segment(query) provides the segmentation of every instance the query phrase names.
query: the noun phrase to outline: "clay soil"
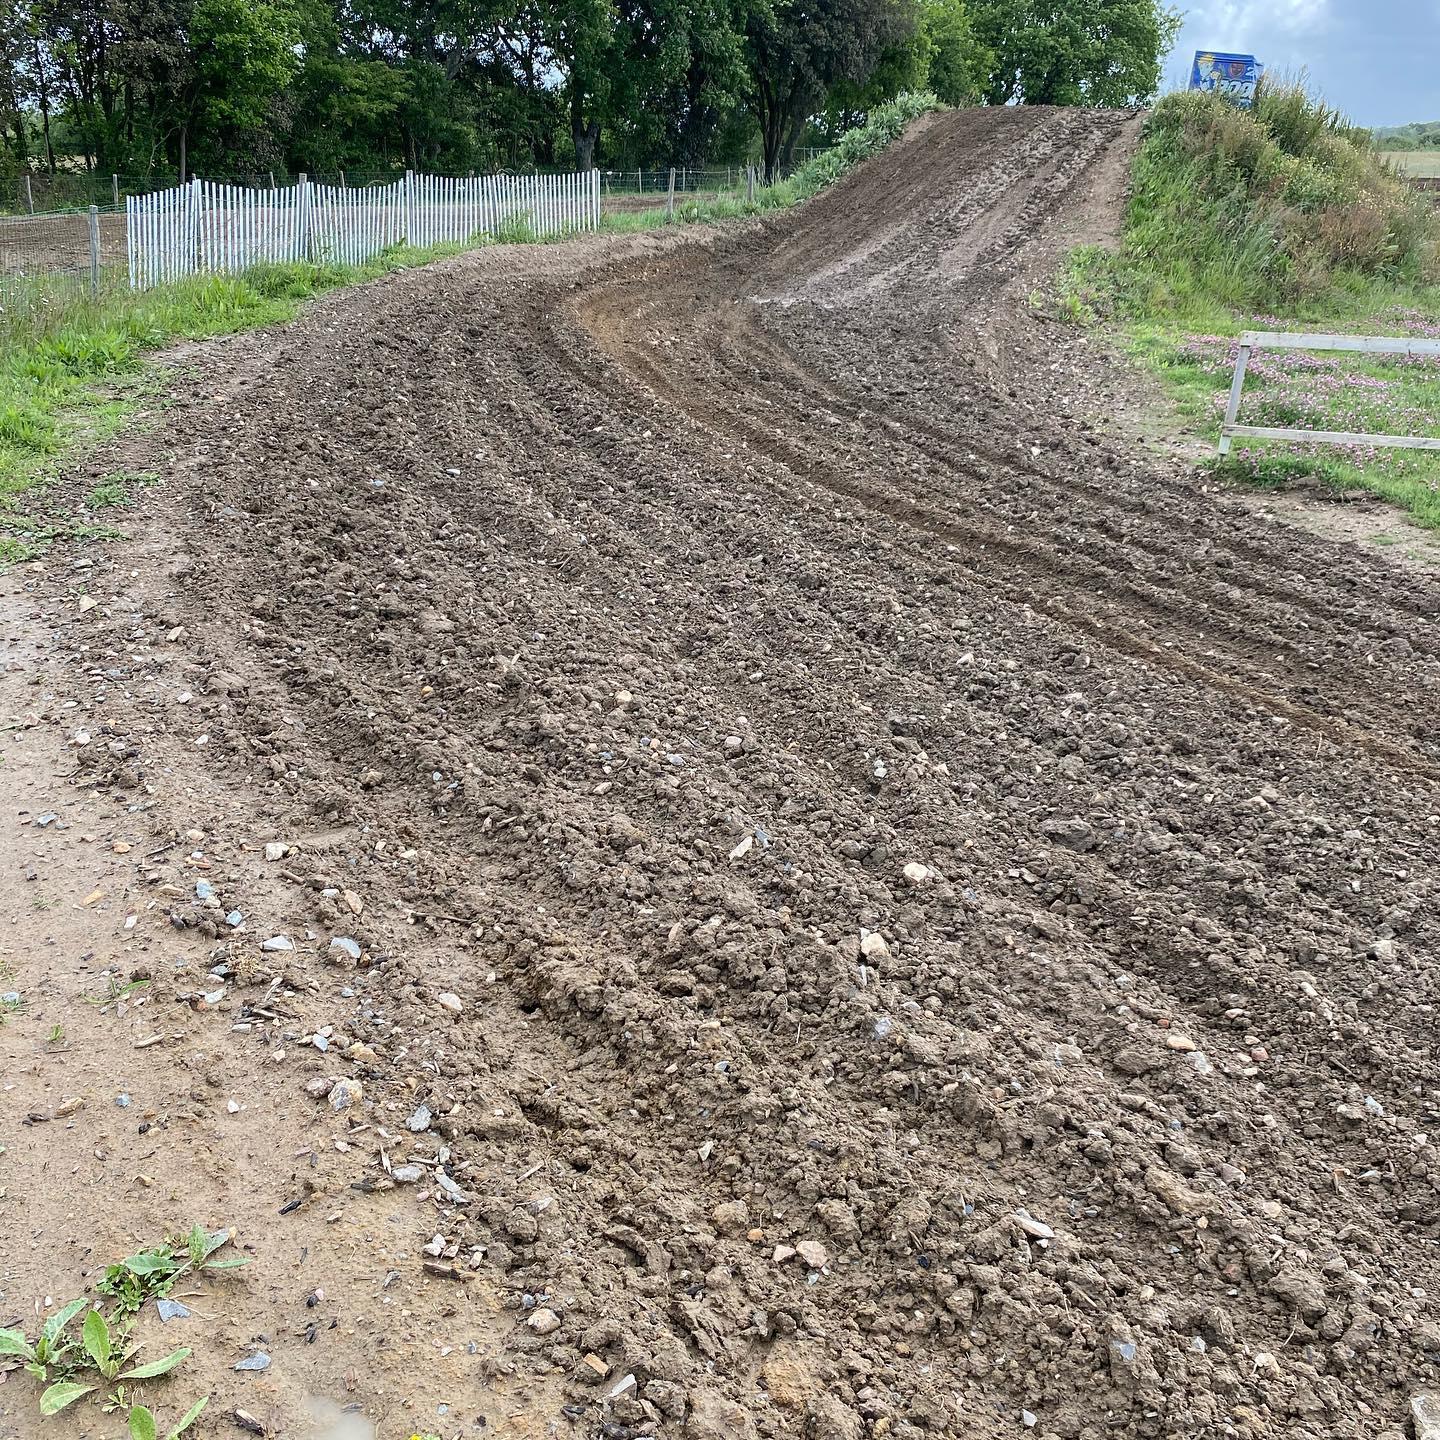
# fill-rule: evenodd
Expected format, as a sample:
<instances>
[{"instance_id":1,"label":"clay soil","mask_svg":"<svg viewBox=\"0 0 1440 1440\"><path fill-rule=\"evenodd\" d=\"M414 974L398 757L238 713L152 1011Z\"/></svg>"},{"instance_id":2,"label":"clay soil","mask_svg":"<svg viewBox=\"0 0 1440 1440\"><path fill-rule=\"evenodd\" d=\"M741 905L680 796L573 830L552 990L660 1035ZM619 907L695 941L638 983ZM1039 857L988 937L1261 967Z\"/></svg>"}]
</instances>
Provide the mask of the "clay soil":
<instances>
[{"instance_id":1,"label":"clay soil","mask_svg":"<svg viewBox=\"0 0 1440 1440\"><path fill-rule=\"evenodd\" d=\"M173 404L82 474L152 469L121 545L61 552L4 578L3 983L21 998L0 1030L6 1149L0 1160L0 1323L26 1323L96 1280L105 1263L194 1220L233 1227L249 1268L181 1288L190 1319L140 1325L147 1348L190 1344L196 1355L153 1396L168 1416L211 1392L202 1434L237 1435L237 1409L269 1434L635 1437L1399 1437L1415 1393L1440 1384L1440 1066L1435 1018L1440 755L1436 582L1209 494L1186 461L1151 459L1104 422L1125 382L1080 335L1035 317L1029 301L1066 247L1116 227L1135 122L1094 111L982 110L941 116L819 199L760 225L481 252L332 298L287 328L173 356ZM0 1385L0 1435L114 1435L97 1408L41 1425L28 1375Z\"/></svg>"}]
</instances>

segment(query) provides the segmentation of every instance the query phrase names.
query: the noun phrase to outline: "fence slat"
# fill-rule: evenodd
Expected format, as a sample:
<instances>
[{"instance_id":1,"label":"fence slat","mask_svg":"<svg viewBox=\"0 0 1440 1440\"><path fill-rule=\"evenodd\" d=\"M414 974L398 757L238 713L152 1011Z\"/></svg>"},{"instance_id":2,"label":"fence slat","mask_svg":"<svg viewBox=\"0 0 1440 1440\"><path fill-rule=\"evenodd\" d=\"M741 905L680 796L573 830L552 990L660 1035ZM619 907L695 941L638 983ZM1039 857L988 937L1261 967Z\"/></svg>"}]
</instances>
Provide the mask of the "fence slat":
<instances>
[{"instance_id":1,"label":"fence slat","mask_svg":"<svg viewBox=\"0 0 1440 1440\"><path fill-rule=\"evenodd\" d=\"M387 185L353 188L317 184L301 174L294 185L265 190L196 178L168 190L124 196L127 242L126 271L131 289L141 290L197 274L240 274L256 264L292 261L361 265L393 245L467 245L482 236L497 237L511 225L519 224L539 239L599 229L601 175L593 169L549 175L436 176L411 172Z\"/></svg>"}]
</instances>

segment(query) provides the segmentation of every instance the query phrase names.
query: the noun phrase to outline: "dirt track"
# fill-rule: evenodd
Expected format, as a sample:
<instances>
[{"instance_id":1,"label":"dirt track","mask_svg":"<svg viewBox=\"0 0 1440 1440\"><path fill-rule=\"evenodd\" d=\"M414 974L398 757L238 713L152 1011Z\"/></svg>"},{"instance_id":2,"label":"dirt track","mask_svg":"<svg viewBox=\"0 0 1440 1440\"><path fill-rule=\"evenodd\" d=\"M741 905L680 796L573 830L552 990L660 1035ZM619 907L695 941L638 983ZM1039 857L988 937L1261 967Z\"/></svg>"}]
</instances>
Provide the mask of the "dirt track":
<instances>
[{"instance_id":1,"label":"dirt track","mask_svg":"<svg viewBox=\"0 0 1440 1440\"><path fill-rule=\"evenodd\" d=\"M253 1325L284 1333L307 1319L279 1252L297 1236L395 1264L405 1322L356 1279L352 1328L311 1347L272 1332L275 1433L365 1349L352 1395L382 1430L510 1434L804 1436L1393 1436L1440 1364L1434 867L1440 818L1435 587L1360 552L1262 522L1097 427L1113 377L1080 337L1031 317L1026 299L1067 246L1114 227L1134 122L1097 113L1002 110L948 114L795 215L709 234L488 251L331 300L279 334L198 350L182 405L119 460L163 468L133 543L89 586L102 608L75 616L76 575L53 565L37 601L95 739L74 752L102 794L151 797L145 851L194 826L140 883L156 996L252 1096L260 1147L226 1193L234 1214L313 1191L305 1206L254 1234ZM222 959L232 994L284 1018L238 1035L171 1001ZM307 1078L362 1079L364 1131L299 1090ZM425 1179L391 1189L381 1163L439 1153L464 1202ZM0 1324L66 1258L12 1257ZM243 930L191 901L193 843ZM436 1233L470 1281L422 1278L417 1244ZM198 969L167 980L157 961L180 946ZM62 1244L67 1222L37 1208L31 1230ZM327 952L333 934L359 940L361 965ZM257 853L266 839L301 843L277 865ZM283 931L299 948L278 960L258 942ZM423 1099L432 1130L403 1128ZM301 1042L331 1024L327 1054Z\"/></svg>"}]
</instances>

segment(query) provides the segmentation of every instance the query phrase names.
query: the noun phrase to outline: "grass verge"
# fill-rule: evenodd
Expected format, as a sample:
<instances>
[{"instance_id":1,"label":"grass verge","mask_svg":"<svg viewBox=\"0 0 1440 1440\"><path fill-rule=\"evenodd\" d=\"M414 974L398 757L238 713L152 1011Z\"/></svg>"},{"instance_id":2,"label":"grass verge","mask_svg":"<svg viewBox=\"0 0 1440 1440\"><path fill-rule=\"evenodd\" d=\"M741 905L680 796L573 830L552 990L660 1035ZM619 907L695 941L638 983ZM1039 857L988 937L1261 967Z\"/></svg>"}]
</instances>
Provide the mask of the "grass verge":
<instances>
[{"instance_id":1,"label":"grass verge","mask_svg":"<svg viewBox=\"0 0 1440 1440\"><path fill-rule=\"evenodd\" d=\"M1440 217L1374 149L1369 136L1296 84L1262 86L1253 111L1240 110L1219 96L1190 92L1165 97L1150 115L1135 164L1122 244L1116 252L1088 246L1070 255L1053 302L1060 315L1079 324L1114 321L1131 356L1164 382L1185 431L1217 442L1240 331L1257 328L1440 338ZM1440 361L1297 351L1261 353L1251 361L1240 418L1244 423L1348 433L1434 435L1440 427ZM1210 464L1224 478L1271 489L1299 484L1340 499L1369 491L1405 509L1416 523L1440 530L1440 455L1379 447L1254 440Z\"/></svg>"}]
</instances>

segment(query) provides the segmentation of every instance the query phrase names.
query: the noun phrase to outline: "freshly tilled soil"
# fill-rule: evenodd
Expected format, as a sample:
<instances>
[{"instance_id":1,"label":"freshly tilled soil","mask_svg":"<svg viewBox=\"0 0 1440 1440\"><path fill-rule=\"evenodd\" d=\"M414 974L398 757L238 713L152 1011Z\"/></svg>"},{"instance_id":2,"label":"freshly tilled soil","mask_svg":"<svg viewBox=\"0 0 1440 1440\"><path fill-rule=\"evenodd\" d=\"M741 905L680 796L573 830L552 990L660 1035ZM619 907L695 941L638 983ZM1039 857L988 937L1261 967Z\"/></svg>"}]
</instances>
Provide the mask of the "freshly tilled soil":
<instances>
[{"instance_id":1,"label":"freshly tilled soil","mask_svg":"<svg viewBox=\"0 0 1440 1440\"><path fill-rule=\"evenodd\" d=\"M442 1233L451 1264L499 1297L506 1339L474 1387L538 1385L560 1434L706 1436L1398 1436L1413 1394L1439 1382L1435 863L1440 816L1435 587L1355 550L1263 522L1106 426L1117 378L1083 336L1041 318L1030 301L1067 245L1114 232L1136 121L1094 111L986 110L943 115L795 214L714 232L487 251L334 298L280 333L188 355L199 375L146 446L165 483L147 496L132 610L111 621L131 679L106 701L107 743L80 756L101 786L152 786L186 824L178 773L229 786L235 802L207 828L235 842L331 834L288 855L273 918L300 946L284 959L299 1008L345 1033L295 1079L359 1079L358 1111L396 1132L419 1102L450 1155L412 1191L414 1241ZM177 907L258 997L275 970L262 938ZM358 1133L338 1185L385 1178L375 1140ZM197 693L180 723L144 699L179 670ZM360 965L327 947L336 933L358 941Z\"/></svg>"}]
</instances>

